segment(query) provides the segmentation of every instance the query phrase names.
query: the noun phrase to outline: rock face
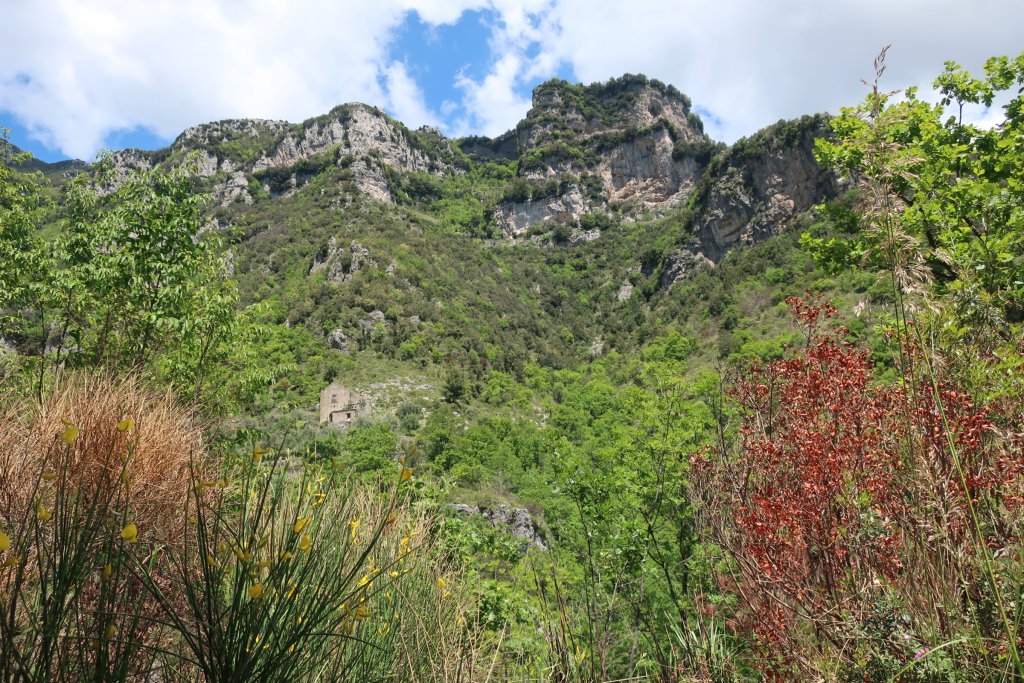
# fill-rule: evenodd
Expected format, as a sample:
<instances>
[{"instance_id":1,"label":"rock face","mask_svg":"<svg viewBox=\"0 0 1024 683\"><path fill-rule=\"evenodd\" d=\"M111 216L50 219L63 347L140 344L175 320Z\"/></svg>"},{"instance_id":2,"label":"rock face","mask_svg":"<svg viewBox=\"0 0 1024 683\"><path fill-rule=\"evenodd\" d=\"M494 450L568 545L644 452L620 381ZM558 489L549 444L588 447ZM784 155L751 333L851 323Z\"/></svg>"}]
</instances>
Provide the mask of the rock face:
<instances>
[{"instance_id":1,"label":"rock face","mask_svg":"<svg viewBox=\"0 0 1024 683\"><path fill-rule=\"evenodd\" d=\"M268 120L227 120L199 125L185 130L168 149L151 152L125 150L114 155L115 168L148 169L159 163L181 163L187 159L196 164L196 175L208 180L211 193L223 205L235 202L252 203L254 187L272 195L288 194L304 185L314 176L333 165L349 169L348 177L361 192L375 200L389 203L394 202L386 178L385 168L442 174L463 172L451 143L432 127L412 132L376 108L361 104L338 106L328 114L299 124Z\"/></svg>"},{"instance_id":2,"label":"rock face","mask_svg":"<svg viewBox=\"0 0 1024 683\"><path fill-rule=\"evenodd\" d=\"M534 89L531 109L515 129L497 138L471 137L454 143L432 127L411 131L373 106L348 104L300 124L265 120L226 120L187 128L168 149L151 152L124 150L113 155L114 169L143 169L190 160L220 204L245 203L293 194L322 173L374 202L408 201L408 174L458 175L481 161L515 161L516 174L499 196L486 199L495 226L511 238L552 230L556 242L577 245L600 238L602 216L614 214L622 224L643 214L654 217L676 207L689 206L691 241L678 244L664 258L661 283L667 285L720 260L732 246L757 242L781 231L794 216L836 195L839 188L833 173L820 168L813 156L814 139L827 133L827 119L819 116L779 123L729 148L708 138L688 98L673 87L642 76L629 75L586 86L555 79ZM332 238L314 258L309 273L322 272L331 282L346 283L359 269L375 264L364 248ZM632 285L626 280L616 296L621 302L632 296ZM351 203L352 194L331 201ZM429 186L421 177L414 182Z\"/></svg>"},{"instance_id":3,"label":"rock face","mask_svg":"<svg viewBox=\"0 0 1024 683\"><path fill-rule=\"evenodd\" d=\"M841 189L835 174L819 165L813 156L814 140L827 134L828 118L819 114L792 121L781 121L749 138L738 142L715 159L700 182L691 201L694 211L691 221L692 241L666 256L662 273L662 285L667 286L686 277L696 269L717 263L733 246L753 244L780 233L794 216L836 196Z\"/></svg>"},{"instance_id":4,"label":"rock face","mask_svg":"<svg viewBox=\"0 0 1024 683\"><path fill-rule=\"evenodd\" d=\"M579 188L573 185L562 195L534 201L530 200L523 202L509 202L500 204L495 210L494 216L497 223L507 235L515 237L524 234L530 227L548 222L565 223L579 219L585 212L587 207Z\"/></svg>"},{"instance_id":5,"label":"rock face","mask_svg":"<svg viewBox=\"0 0 1024 683\"><path fill-rule=\"evenodd\" d=\"M310 275L323 272L329 281L340 283L349 282L354 274L366 267L373 267L377 265L364 246L355 241L350 242L347 253L336 237L331 237L324 248L314 256L314 260L309 270Z\"/></svg>"},{"instance_id":6,"label":"rock face","mask_svg":"<svg viewBox=\"0 0 1024 683\"><path fill-rule=\"evenodd\" d=\"M521 549L524 553L531 545L546 551L547 545L544 539L538 532L528 511L523 508L514 508L506 503L500 503L491 507L465 504L453 504L449 506L455 512L465 515L480 515L494 526L503 530L522 542Z\"/></svg>"},{"instance_id":7,"label":"rock face","mask_svg":"<svg viewBox=\"0 0 1024 683\"><path fill-rule=\"evenodd\" d=\"M541 200L522 198L501 203L494 214L498 225L512 237L523 233L531 226L547 222L563 223L576 220L583 214L610 204L631 203L637 211L652 207L667 208L684 203L703 171L716 144L703 133L701 120L690 111L690 100L673 88L643 77L629 75L605 83L583 86L556 80L539 85L534 91L532 108L516 130L519 176L530 182L539 183L568 176L588 179L588 191L582 194L578 185L570 184L561 193ZM508 144L495 139L489 146L474 138L470 149L483 158Z\"/></svg>"},{"instance_id":8,"label":"rock face","mask_svg":"<svg viewBox=\"0 0 1024 683\"><path fill-rule=\"evenodd\" d=\"M827 133L827 118L808 116L796 121L781 122L734 146L722 160L721 166L709 173L705 190L697 199L698 212L694 220L694 228L706 257L717 262L727 249L738 243L749 244L778 233L790 218L837 194L839 188L835 175L818 164L813 155L814 139Z\"/></svg>"}]
</instances>

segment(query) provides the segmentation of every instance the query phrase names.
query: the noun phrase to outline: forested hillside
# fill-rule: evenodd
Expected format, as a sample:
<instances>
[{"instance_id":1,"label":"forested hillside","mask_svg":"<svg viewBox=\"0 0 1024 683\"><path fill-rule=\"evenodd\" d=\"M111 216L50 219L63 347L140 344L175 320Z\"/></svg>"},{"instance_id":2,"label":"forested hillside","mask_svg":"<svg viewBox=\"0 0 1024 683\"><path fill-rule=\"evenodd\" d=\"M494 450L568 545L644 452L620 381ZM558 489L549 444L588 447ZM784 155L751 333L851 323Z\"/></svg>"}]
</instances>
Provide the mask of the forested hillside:
<instances>
[{"instance_id":1,"label":"forested hillside","mask_svg":"<svg viewBox=\"0 0 1024 683\"><path fill-rule=\"evenodd\" d=\"M4 680L309 680L1010 681L1024 676L1019 652L1024 392L1023 57L991 59L979 78L950 63L935 82L939 105L908 91L894 99L875 87L858 107L776 123L730 146L711 140L689 99L673 86L635 74L587 86L554 79L536 87L528 116L504 136L449 139L431 127L411 130L373 106L349 103L308 121L227 120L188 128L166 150L119 150L93 162L38 163L5 142L0 152L0 401L0 676ZM346 388L362 400L351 427L322 422L328 385ZM1006 102L1004 122L986 130L947 113L966 104Z\"/></svg>"}]
</instances>

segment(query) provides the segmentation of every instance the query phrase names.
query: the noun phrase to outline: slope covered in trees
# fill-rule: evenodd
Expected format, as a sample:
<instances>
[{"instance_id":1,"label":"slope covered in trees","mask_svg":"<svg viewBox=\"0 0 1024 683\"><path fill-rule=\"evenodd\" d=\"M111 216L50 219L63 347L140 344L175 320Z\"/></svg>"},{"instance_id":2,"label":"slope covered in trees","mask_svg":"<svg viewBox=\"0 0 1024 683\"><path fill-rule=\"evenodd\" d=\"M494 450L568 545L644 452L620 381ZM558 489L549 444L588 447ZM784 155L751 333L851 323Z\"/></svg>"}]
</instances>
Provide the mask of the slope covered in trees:
<instances>
[{"instance_id":1,"label":"slope covered in trees","mask_svg":"<svg viewBox=\"0 0 1024 683\"><path fill-rule=\"evenodd\" d=\"M992 59L979 79L950 64L935 82L942 104L870 91L865 103L834 116L780 123L726 150L706 138L681 92L636 75L588 87L553 81L537 89L534 110L514 132L495 140L448 141L431 130L410 131L372 108L351 105L303 123L222 122L187 130L168 151L115 155L84 171L45 168L53 186L5 147L0 173L0 325L4 415L0 440L0 675L5 680L246 680L898 680L1011 681L1024 676L1021 658L1022 353L1023 57ZM371 396L371 415L344 433L317 424L316 395L333 380ZM982 130L957 116L963 104L1008 101L1002 125Z\"/></svg>"}]
</instances>

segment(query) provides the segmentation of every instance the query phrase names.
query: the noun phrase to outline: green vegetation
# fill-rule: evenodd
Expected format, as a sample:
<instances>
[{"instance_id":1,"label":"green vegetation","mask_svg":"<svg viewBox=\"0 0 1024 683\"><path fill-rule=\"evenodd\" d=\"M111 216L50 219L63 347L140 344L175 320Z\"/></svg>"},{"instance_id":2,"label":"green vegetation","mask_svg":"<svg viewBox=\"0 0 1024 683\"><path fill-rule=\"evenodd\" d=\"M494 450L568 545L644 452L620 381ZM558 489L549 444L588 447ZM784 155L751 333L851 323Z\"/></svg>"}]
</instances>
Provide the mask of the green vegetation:
<instances>
[{"instance_id":1,"label":"green vegetation","mask_svg":"<svg viewBox=\"0 0 1024 683\"><path fill-rule=\"evenodd\" d=\"M304 680L1011 681L1024 677L1020 648L1022 449L1022 157L1023 57L991 60L980 80L951 64L936 82L945 104L889 100L875 88L860 108L778 124L724 151L709 140L675 144L719 176L831 126L833 138L818 143L818 157L855 180L845 194L798 217L779 236L736 250L672 283L695 243L694 226L712 180L698 182L689 204L655 216L601 209L516 242L495 238L494 207L561 194L571 183L593 192L592 176L525 179L523 168L586 156L650 131L612 131L584 149L575 143L578 117L607 125L647 87L690 108L675 89L634 75L589 88L555 81L539 88L550 136L520 158L503 158L489 141L462 140L468 154L428 130L394 129L438 165L432 172L406 172L333 150L250 177L253 201L214 205L199 192L183 155L152 171L128 172L108 160L56 188L4 156L0 174L0 334L15 352L0 355L0 579L0 680ZM318 424L317 393L335 381L372 398L372 412L344 432ZM984 131L947 115L944 106L995 100L1010 97L1004 124ZM395 203L369 201L356 186L356 161L379 173ZM316 118L301 126L258 129L301 137ZM263 147L237 147L227 158L254 158ZM224 151L242 140L228 135L206 143ZM575 228L600 233L597 240L572 243Z\"/></svg>"}]
</instances>

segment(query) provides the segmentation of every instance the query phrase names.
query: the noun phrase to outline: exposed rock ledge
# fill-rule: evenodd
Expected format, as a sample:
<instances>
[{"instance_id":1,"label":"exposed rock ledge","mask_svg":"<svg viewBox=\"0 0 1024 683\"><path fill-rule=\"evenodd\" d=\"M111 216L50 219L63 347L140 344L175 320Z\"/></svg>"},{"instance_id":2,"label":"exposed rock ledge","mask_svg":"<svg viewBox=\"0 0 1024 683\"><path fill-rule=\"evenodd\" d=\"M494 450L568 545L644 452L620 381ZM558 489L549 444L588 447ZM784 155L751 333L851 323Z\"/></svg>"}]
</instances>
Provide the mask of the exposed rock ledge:
<instances>
[{"instance_id":1,"label":"exposed rock ledge","mask_svg":"<svg viewBox=\"0 0 1024 683\"><path fill-rule=\"evenodd\" d=\"M542 550L547 550L547 545L544 539L538 532L529 511L523 508L514 508L506 503L499 503L492 507L461 504L448 505L452 510L463 515L480 515L495 527L503 530L522 542L521 549L524 553L532 545Z\"/></svg>"}]
</instances>

